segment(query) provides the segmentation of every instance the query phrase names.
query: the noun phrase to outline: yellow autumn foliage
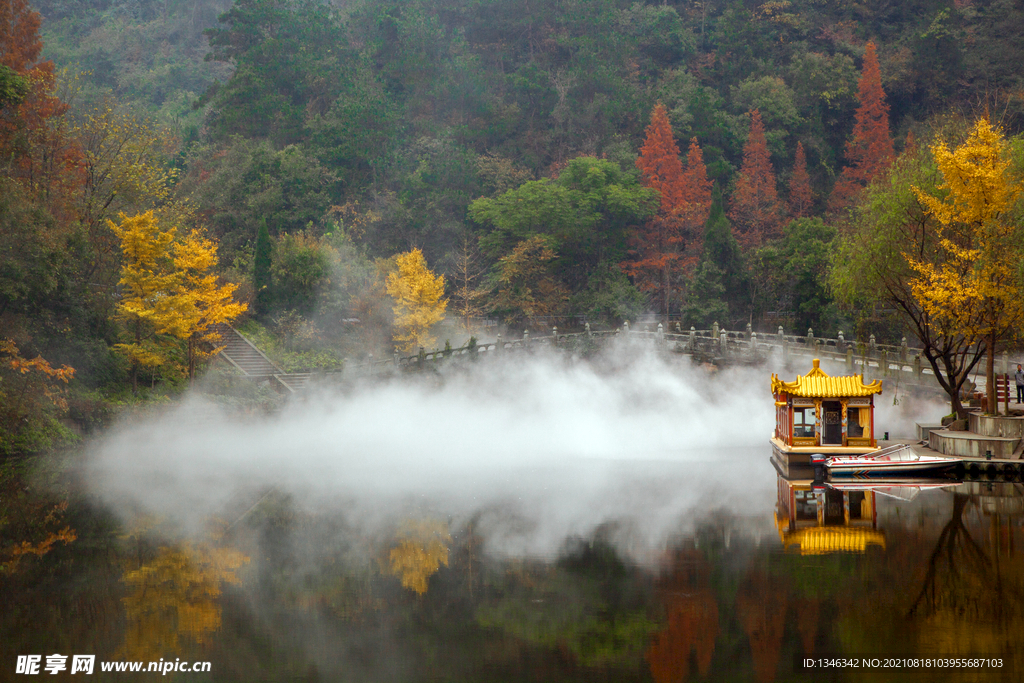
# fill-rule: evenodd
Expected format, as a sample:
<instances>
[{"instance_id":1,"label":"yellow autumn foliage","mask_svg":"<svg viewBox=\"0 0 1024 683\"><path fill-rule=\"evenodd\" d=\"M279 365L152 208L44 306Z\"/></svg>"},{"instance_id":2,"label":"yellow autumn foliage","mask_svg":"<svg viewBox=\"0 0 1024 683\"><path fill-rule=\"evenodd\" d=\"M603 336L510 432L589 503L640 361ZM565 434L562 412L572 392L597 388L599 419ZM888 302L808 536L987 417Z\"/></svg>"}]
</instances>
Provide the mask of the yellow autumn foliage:
<instances>
[{"instance_id":1,"label":"yellow autumn foliage","mask_svg":"<svg viewBox=\"0 0 1024 683\"><path fill-rule=\"evenodd\" d=\"M402 586L410 589L421 595L427 591L427 582L430 576L437 572L442 564L447 566L449 553L447 544L451 539L446 523L435 520L406 521L398 536L398 544L389 552L390 573L400 579Z\"/></svg>"},{"instance_id":2,"label":"yellow autumn foliage","mask_svg":"<svg viewBox=\"0 0 1024 683\"><path fill-rule=\"evenodd\" d=\"M118 305L118 315L132 326L135 339L131 342L114 346L137 366L156 366L166 361L166 350L153 340L151 335L169 335L188 342L188 376L194 376L195 361L210 354L201 344L218 341L210 332L211 326L232 320L246 310L246 305L233 301L236 284L220 284L216 275L211 272L217 265L217 245L194 230L178 240L176 227L162 229L152 210L135 216L121 215L120 225L108 220L108 226L120 240L122 255L121 281L123 296Z\"/></svg>"},{"instance_id":3,"label":"yellow autumn foliage","mask_svg":"<svg viewBox=\"0 0 1024 683\"><path fill-rule=\"evenodd\" d=\"M201 645L221 626L221 609L217 601L223 584L238 584L237 571L250 560L246 555L232 549L186 544L179 547L163 547L153 560L135 570L125 572L122 579L129 593L123 600L126 617L125 641L118 655L126 659L154 661L168 655L180 655L186 642Z\"/></svg>"},{"instance_id":4,"label":"yellow autumn foliage","mask_svg":"<svg viewBox=\"0 0 1024 683\"><path fill-rule=\"evenodd\" d=\"M945 192L944 196L936 197L913 188L926 213L940 223L940 245L944 258L938 262L924 262L908 254L903 254L918 276L911 282L913 295L932 318L960 333L990 340L990 344L1011 332L1024 316L1024 299L1018 281L1021 254L1014 235L1019 229L1009 217L1009 211L1022 193L1021 179L1012 177L1009 148L1002 134L985 119L979 119L965 142L952 150L943 142L932 145L931 151L944 180L938 189Z\"/></svg>"},{"instance_id":5,"label":"yellow autumn foliage","mask_svg":"<svg viewBox=\"0 0 1024 683\"><path fill-rule=\"evenodd\" d=\"M445 280L443 276L436 276L428 268L422 251L418 248L396 256L398 272L389 274L386 280L386 291L395 301L393 308L396 330L395 339L398 350L411 354L418 347L430 347L437 341L430 333L431 328L444 319L448 301L444 298Z\"/></svg>"}]
</instances>

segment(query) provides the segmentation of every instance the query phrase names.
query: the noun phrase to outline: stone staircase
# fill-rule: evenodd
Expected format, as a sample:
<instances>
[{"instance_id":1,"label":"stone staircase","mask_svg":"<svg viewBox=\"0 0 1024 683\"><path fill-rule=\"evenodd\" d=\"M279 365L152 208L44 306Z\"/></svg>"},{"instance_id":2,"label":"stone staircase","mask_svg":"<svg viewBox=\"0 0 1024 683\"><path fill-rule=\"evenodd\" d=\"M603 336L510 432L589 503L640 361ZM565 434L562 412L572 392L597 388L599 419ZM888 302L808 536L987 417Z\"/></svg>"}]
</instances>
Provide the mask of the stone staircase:
<instances>
[{"instance_id":1,"label":"stone staircase","mask_svg":"<svg viewBox=\"0 0 1024 683\"><path fill-rule=\"evenodd\" d=\"M286 373L278 367L255 345L230 325L220 324L212 328L220 335L222 348L218 356L246 377L257 379L271 379L281 388L291 393L295 393L302 390L309 384L312 373Z\"/></svg>"}]
</instances>

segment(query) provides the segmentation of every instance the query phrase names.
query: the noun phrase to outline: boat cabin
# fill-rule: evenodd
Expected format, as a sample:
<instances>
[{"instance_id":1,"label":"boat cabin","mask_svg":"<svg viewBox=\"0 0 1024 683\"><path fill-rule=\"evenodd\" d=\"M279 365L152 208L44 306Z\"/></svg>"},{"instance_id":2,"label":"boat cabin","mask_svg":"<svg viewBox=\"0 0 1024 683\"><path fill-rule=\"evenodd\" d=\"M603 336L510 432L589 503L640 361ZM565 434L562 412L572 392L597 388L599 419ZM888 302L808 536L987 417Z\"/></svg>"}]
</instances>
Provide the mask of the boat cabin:
<instances>
[{"instance_id":1,"label":"boat cabin","mask_svg":"<svg viewBox=\"0 0 1024 683\"><path fill-rule=\"evenodd\" d=\"M881 380L865 383L862 375L829 377L820 367L819 360L814 358L811 371L791 382L782 381L775 373L771 377L771 386L776 408L776 425L772 441L776 449L789 453L813 452L830 453L868 453L877 449L874 429L873 396L882 392Z\"/></svg>"}]
</instances>

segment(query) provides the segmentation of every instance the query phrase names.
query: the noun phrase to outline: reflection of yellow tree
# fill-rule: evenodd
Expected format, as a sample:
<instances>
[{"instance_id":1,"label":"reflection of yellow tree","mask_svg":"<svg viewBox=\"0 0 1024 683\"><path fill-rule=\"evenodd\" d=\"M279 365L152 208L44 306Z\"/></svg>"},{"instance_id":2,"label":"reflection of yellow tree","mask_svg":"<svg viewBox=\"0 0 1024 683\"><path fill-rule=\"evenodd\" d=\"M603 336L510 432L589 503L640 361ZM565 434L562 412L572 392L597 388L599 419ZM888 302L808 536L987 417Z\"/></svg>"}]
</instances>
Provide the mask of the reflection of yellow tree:
<instances>
[{"instance_id":1,"label":"reflection of yellow tree","mask_svg":"<svg viewBox=\"0 0 1024 683\"><path fill-rule=\"evenodd\" d=\"M985 653L990 656L1006 656L1020 651L1024 641L1024 573L1019 558L1005 559L994 553L990 555L972 538L964 519L971 497L955 493L950 521L944 527L929 558L923 584L908 615L918 623L917 633L920 652L934 652L953 657Z\"/></svg>"},{"instance_id":2,"label":"reflection of yellow tree","mask_svg":"<svg viewBox=\"0 0 1024 683\"><path fill-rule=\"evenodd\" d=\"M237 570L249 560L245 555L230 549L186 545L179 548L169 547L162 548L156 558L136 570L124 573L123 580L130 592L124 599L127 624L121 656L135 660L154 661L167 654L180 653L183 639L199 645L205 643L207 637L221 626L221 609L217 603L222 583L238 583Z\"/></svg>"},{"instance_id":3,"label":"reflection of yellow tree","mask_svg":"<svg viewBox=\"0 0 1024 683\"><path fill-rule=\"evenodd\" d=\"M681 682L690 676L691 653L696 655L697 671L701 677L707 677L719 632L719 615L717 603L709 588L707 563L701 557L682 557L664 591L667 616L667 623L664 629L655 635L646 653L652 677L658 683Z\"/></svg>"},{"instance_id":4,"label":"reflection of yellow tree","mask_svg":"<svg viewBox=\"0 0 1024 683\"><path fill-rule=\"evenodd\" d=\"M785 588L774 579L770 578L760 571L754 571L746 578L737 595L736 604L737 613L741 624L749 639L756 679L763 683L774 680L778 664L784 629L788 598Z\"/></svg>"},{"instance_id":5,"label":"reflection of yellow tree","mask_svg":"<svg viewBox=\"0 0 1024 683\"><path fill-rule=\"evenodd\" d=\"M427 591L427 579L438 571L441 564L448 566L449 550L447 544L451 539L446 523L435 520L407 521L398 536L398 545L389 552L390 572L401 580L402 585L421 595Z\"/></svg>"}]
</instances>

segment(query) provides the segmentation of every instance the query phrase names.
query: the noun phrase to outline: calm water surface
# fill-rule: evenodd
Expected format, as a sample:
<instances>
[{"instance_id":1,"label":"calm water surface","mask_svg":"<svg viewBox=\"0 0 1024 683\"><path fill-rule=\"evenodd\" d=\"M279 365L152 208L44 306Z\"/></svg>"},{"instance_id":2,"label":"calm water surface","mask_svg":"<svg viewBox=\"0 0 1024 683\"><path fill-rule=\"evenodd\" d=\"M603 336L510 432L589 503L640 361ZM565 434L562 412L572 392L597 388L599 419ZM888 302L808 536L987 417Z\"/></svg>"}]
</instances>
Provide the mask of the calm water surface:
<instances>
[{"instance_id":1,"label":"calm water surface","mask_svg":"<svg viewBox=\"0 0 1024 683\"><path fill-rule=\"evenodd\" d=\"M725 452L694 461L577 462L531 475L545 485L452 513L436 505L383 505L378 515L264 487L238 491L198 528L183 531L161 515L116 513L56 474L47 483L70 501L62 519L78 536L41 557L28 556L0 578L0 680L39 680L15 673L18 655L69 655L96 654L95 680L311 681L617 681L1024 680L1024 485L1015 481L837 491L778 476L766 450L740 458ZM4 533L35 533L28 517L47 514L56 495L22 467L7 470ZM103 673L101 661L210 661L210 673ZM984 658L998 662L994 668L884 668L887 658ZM839 670L825 664L836 657L855 659L861 666ZM79 680L65 670L45 680Z\"/></svg>"}]
</instances>

